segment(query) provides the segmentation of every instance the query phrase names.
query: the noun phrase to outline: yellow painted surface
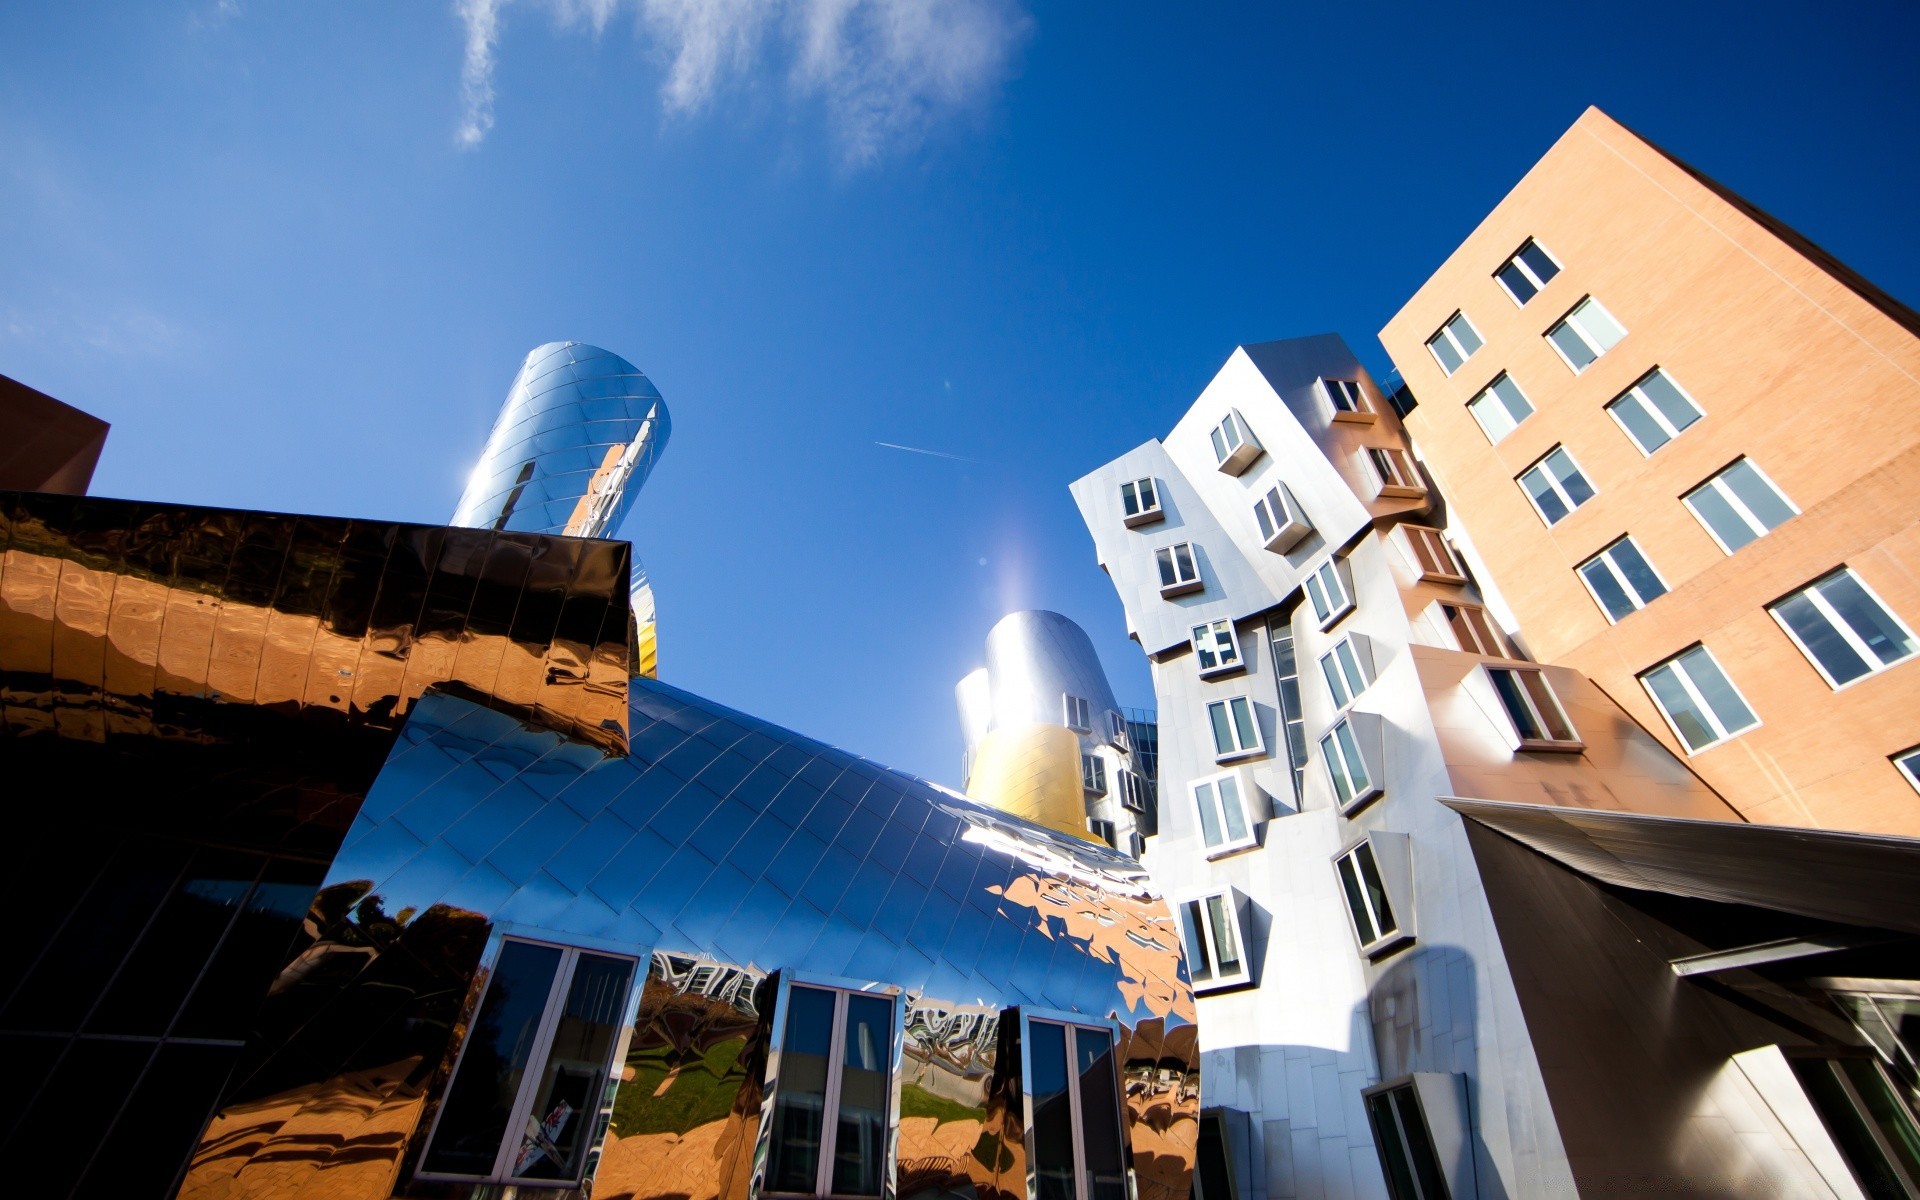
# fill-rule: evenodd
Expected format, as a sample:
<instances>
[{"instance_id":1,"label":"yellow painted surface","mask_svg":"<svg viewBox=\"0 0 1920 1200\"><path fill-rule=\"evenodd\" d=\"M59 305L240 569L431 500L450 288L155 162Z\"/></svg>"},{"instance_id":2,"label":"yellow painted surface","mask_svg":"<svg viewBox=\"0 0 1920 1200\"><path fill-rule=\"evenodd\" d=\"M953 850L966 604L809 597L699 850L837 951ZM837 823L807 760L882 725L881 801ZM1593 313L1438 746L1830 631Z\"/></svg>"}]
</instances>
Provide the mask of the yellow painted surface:
<instances>
[{"instance_id":1,"label":"yellow painted surface","mask_svg":"<svg viewBox=\"0 0 1920 1200\"><path fill-rule=\"evenodd\" d=\"M992 730L981 742L972 768L968 797L1007 813L1083 840L1092 840L1087 829L1078 737L1061 726L1036 724L1023 727Z\"/></svg>"}]
</instances>

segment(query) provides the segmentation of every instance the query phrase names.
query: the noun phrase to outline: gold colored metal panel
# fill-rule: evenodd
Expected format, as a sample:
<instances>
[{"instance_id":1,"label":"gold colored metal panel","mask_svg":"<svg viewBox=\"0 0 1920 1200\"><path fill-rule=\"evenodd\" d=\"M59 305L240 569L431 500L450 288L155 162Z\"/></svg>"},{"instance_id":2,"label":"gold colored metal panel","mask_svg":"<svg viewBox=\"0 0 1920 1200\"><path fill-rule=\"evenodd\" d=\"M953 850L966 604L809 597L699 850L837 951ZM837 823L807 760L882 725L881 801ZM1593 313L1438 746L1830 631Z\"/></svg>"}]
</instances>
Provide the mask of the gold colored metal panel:
<instances>
[{"instance_id":1,"label":"gold colored metal panel","mask_svg":"<svg viewBox=\"0 0 1920 1200\"><path fill-rule=\"evenodd\" d=\"M1088 839L1078 740L1072 732L1060 726L1037 724L1017 728L992 730L982 741L969 780L968 796L1007 813L1077 838Z\"/></svg>"}]
</instances>

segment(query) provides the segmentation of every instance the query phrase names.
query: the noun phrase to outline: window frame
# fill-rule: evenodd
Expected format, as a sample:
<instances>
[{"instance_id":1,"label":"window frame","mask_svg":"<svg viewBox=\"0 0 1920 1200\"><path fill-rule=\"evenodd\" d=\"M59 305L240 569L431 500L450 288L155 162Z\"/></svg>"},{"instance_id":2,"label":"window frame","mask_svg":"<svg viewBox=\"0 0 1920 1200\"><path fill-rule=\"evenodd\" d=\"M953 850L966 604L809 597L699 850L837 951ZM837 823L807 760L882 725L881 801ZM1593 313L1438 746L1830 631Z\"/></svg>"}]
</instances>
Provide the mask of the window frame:
<instances>
[{"instance_id":1,"label":"window frame","mask_svg":"<svg viewBox=\"0 0 1920 1200\"><path fill-rule=\"evenodd\" d=\"M1200 678L1213 678L1247 670L1247 666L1233 621L1229 617L1193 625L1190 632L1190 642L1195 654L1196 672ZM1232 656L1231 662L1221 658L1220 628L1225 628L1227 646ZM1215 662L1210 667L1203 662L1201 656L1209 653L1214 656ZM1213 641L1212 647L1202 647L1203 634L1210 636Z\"/></svg>"},{"instance_id":2,"label":"window frame","mask_svg":"<svg viewBox=\"0 0 1920 1200\"><path fill-rule=\"evenodd\" d=\"M1242 851L1257 844L1258 823L1248 800L1248 783L1240 771L1229 770L1195 779L1187 786L1205 856L1210 860ZM1231 781L1235 792L1234 800L1240 814L1244 832L1238 836L1230 834L1224 803L1220 799L1219 783L1223 780ZM1206 842L1204 808L1200 795L1201 788L1208 788L1221 837L1217 843Z\"/></svg>"},{"instance_id":3,"label":"window frame","mask_svg":"<svg viewBox=\"0 0 1920 1200\"><path fill-rule=\"evenodd\" d=\"M1352 815L1384 794L1384 757L1382 720L1378 715L1349 708L1344 710L1318 739L1320 754L1338 808L1344 815ZM1348 745L1359 759L1359 765L1364 774L1364 787L1357 786L1352 763L1347 756ZM1348 735L1344 743L1338 735L1343 728Z\"/></svg>"},{"instance_id":4,"label":"window frame","mask_svg":"<svg viewBox=\"0 0 1920 1200\"><path fill-rule=\"evenodd\" d=\"M889 1029L891 1039L884 1059L888 1078L886 1108L881 1125L890 1133L897 1127L906 1011L902 987L810 972L781 970L775 973L777 988L768 1037L768 1048L762 1090L767 1118L761 1122L759 1138L768 1172L772 1164L771 1141L783 1067L791 990L796 986L834 993L836 1000L828 1051L829 1063L814 1192L787 1192L766 1185L761 1195L789 1200L882 1200L875 1196L852 1196L831 1191L833 1165L837 1157L838 1113L845 1054L846 1016L851 995L888 999L893 1011ZM896 1148L890 1135L881 1146L882 1197L888 1191L885 1181L894 1173Z\"/></svg>"},{"instance_id":5,"label":"window frame","mask_svg":"<svg viewBox=\"0 0 1920 1200\"><path fill-rule=\"evenodd\" d=\"M1277 482L1253 501L1254 517L1266 550L1284 554L1298 544L1312 529L1311 522L1283 482Z\"/></svg>"},{"instance_id":6,"label":"window frame","mask_svg":"<svg viewBox=\"0 0 1920 1200\"><path fill-rule=\"evenodd\" d=\"M1704 643L1697 642L1637 673L1636 678L1688 757L1708 751L1760 727L1763 721ZM1691 676L1680 664L1696 650L1701 651L1726 683L1728 688L1753 717L1752 722L1731 730L1708 702ZM1690 746L1674 717L1667 709L1652 686L1651 677L1663 670L1670 670L1682 689L1709 719L1715 738L1696 747Z\"/></svg>"},{"instance_id":7,"label":"window frame","mask_svg":"<svg viewBox=\"0 0 1920 1200\"><path fill-rule=\"evenodd\" d=\"M1264 756L1267 751L1257 709L1250 695L1242 692L1232 695L1204 701L1207 729L1215 747L1215 763L1224 763ZM1219 737L1220 725L1215 721L1214 709L1220 709L1225 715L1227 728L1232 734L1234 745L1231 749L1221 750ZM1251 726L1253 742L1249 745L1242 740L1242 730L1236 705L1244 706L1247 725Z\"/></svg>"},{"instance_id":8,"label":"window frame","mask_svg":"<svg viewBox=\"0 0 1920 1200\"><path fill-rule=\"evenodd\" d=\"M1467 409L1491 444L1498 445L1538 410L1508 371L1501 371L1466 403ZM1497 405L1500 412L1506 415L1509 424L1505 432L1496 435L1481 414L1482 405ZM1515 418L1505 399L1494 390L1503 381L1510 385L1526 408L1525 414Z\"/></svg>"},{"instance_id":9,"label":"window frame","mask_svg":"<svg viewBox=\"0 0 1920 1200\"><path fill-rule=\"evenodd\" d=\"M1518 308L1523 308L1541 293L1551 281L1564 271L1564 265L1534 237L1530 237L1493 272L1494 279L1504 293L1508 295ZM1504 276L1508 267L1517 267L1535 287L1534 295L1522 299L1515 295ZM1522 257L1529 246L1538 250L1554 267L1554 273L1543 281L1530 265L1524 262Z\"/></svg>"},{"instance_id":10,"label":"window frame","mask_svg":"<svg viewBox=\"0 0 1920 1200\"><path fill-rule=\"evenodd\" d=\"M1351 577L1351 569L1344 558L1335 555L1329 557L1313 570L1302 577L1302 585L1320 629L1324 631L1330 629L1356 608ZM1339 604L1334 604L1326 586L1328 579L1339 586Z\"/></svg>"},{"instance_id":11,"label":"window frame","mask_svg":"<svg viewBox=\"0 0 1920 1200\"><path fill-rule=\"evenodd\" d=\"M1062 701L1062 723L1065 728L1079 733L1092 734L1091 699L1065 691L1061 695Z\"/></svg>"},{"instance_id":12,"label":"window frame","mask_svg":"<svg viewBox=\"0 0 1920 1200\"><path fill-rule=\"evenodd\" d=\"M1464 585L1468 580L1464 565L1439 528L1411 523L1401 523L1399 527L1405 540L1421 581Z\"/></svg>"},{"instance_id":13,"label":"window frame","mask_svg":"<svg viewBox=\"0 0 1920 1200\"><path fill-rule=\"evenodd\" d=\"M1511 658L1498 628L1491 620L1484 605L1464 600L1450 598L1438 602L1441 608L1441 619L1458 647L1463 652L1504 659ZM1483 626L1491 649L1482 649L1477 645L1469 646L1461 635L1462 624L1475 634L1475 642L1480 640L1469 613L1477 615L1479 624ZM1447 609L1453 609L1461 614L1461 620L1457 621Z\"/></svg>"},{"instance_id":14,"label":"window frame","mask_svg":"<svg viewBox=\"0 0 1920 1200\"><path fill-rule=\"evenodd\" d=\"M1663 367L1655 366L1644 374L1629 387L1603 407L1629 440L1646 457L1651 457L1706 417L1705 409ZM1675 429L1667 416L1644 390L1644 384L1656 375L1664 379L1693 409L1695 416L1687 425ZM1629 400L1635 401L1667 436L1660 444L1650 449L1643 445L1618 410Z\"/></svg>"},{"instance_id":15,"label":"window frame","mask_svg":"<svg viewBox=\"0 0 1920 1200\"><path fill-rule=\"evenodd\" d=\"M1149 476L1121 482L1120 487L1123 523L1127 528L1135 528L1162 520L1165 516L1161 500L1161 490L1156 478ZM1151 505L1139 505L1138 497L1143 489L1153 498ZM1134 489L1134 496L1131 502L1139 506L1137 511L1129 513L1127 509L1130 502L1127 489Z\"/></svg>"},{"instance_id":16,"label":"window frame","mask_svg":"<svg viewBox=\"0 0 1920 1200\"><path fill-rule=\"evenodd\" d=\"M1082 771L1083 791L1090 795L1105 795L1109 794L1105 761L1099 754L1083 752L1080 756Z\"/></svg>"},{"instance_id":17,"label":"window frame","mask_svg":"<svg viewBox=\"0 0 1920 1200\"><path fill-rule=\"evenodd\" d=\"M1138 813L1145 813L1152 799L1152 792L1145 774L1123 767L1116 770L1118 798L1121 808Z\"/></svg>"},{"instance_id":18,"label":"window frame","mask_svg":"<svg viewBox=\"0 0 1920 1200\"><path fill-rule=\"evenodd\" d=\"M1852 687L1920 656L1920 646L1897 658L1882 662L1827 598L1815 589L1824 583L1843 575L1848 576L1881 611L1885 618L1906 635L1910 643L1916 641L1914 631L1866 582L1854 568L1843 564L1766 605L1767 611L1795 646L1835 692ZM1820 661L1778 610L1780 605L1797 596L1806 596L1833 630L1864 663L1872 664L1869 670L1844 682L1837 682L1824 664Z\"/></svg>"},{"instance_id":19,"label":"window frame","mask_svg":"<svg viewBox=\"0 0 1920 1200\"><path fill-rule=\"evenodd\" d=\"M1530 506L1550 530L1570 518L1583 506L1599 495L1598 488L1563 443L1556 443L1513 478ZM1564 455L1576 474L1584 481L1591 493L1585 500L1575 502L1560 480L1547 473L1544 466L1555 453ZM1552 492L1566 506L1567 511L1559 518L1550 518L1533 493L1524 482L1527 476L1539 470Z\"/></svg>"},{"instance_id":20,"label":"window frame","mask_svg":"<svg viewBox=\"0 0 1920 1200\"><path fill-rule=\"evenodd\" d=\"M1224 416L1209 429L1207 445L1215 455L1217 469L1221 472L1233 476L1241 475L1261 455L1263 448L1244 417L1236 408L1229 407ZM1222 431L1231 432L1237 440L1230 446Z\"/></svg>"},{"instance_id":21,"label":"window frame","mask_svg":"<svg viewBox=\"0 0 1920 1200\"><path fill-rule=\"evenodd\" d=\"M1424 479L1412 454L1404 448L1393 446L1364 446L1362 456L1372 474L1376 487L1376 498L1390 499L1417 499L1425 497L1428 492Z\"/></svg>"},{"instance_id":22,"label":"window frame","mask_svg":"<svg viewBox=\"0 0 1920 1200\"><path fill-rule=\"evenodd\" d=\"M562 951L535 1031L519 1087L511 1104L490 1174L483 1176L431 1170L427 1165L474 1032L469 1026L446 1080L434 1098L435 1111L412 1178L423 1181L499 1184L528 1188L566 1189L582 1187L592 1169L596 1148L604 1142L604 1131L597 1128L606 1085L613 1077L613 1064L634 1021L647 972L647 961L632 954L495 929L474 979L484 982L472 996L464 1016L469 1021L478 1017L495 981L496 969L510 942L545 947ZM618 1007L619 1021L609 1046L593 1108L580 1111L586 1143L574 1178L544 1179L510 1174L510 1161L532 1115L581 955L585 954L628 963L627 994Z\"/></svg>"},{"instance_id":23,"label":"window frame","mask_svg":"<svg viewBox=\"0 0 1920 1200\"><path fill-rule=\"evenodd\" d=\"M1370 687L1377 677L1371 641L1363 634L1349 632L1335 641L1318 659L1322 674L1336 711L1344 711ZM1348 658L1343 662L1339 654L1345 648ZM1356 686L1354 680L1356 675L1359 681Z\"/></svg>"},{"instance_id":24,"label":"window frame","mask_svg":"<svg viewBox=\"0 0 1920 1200\"><path fill-rule=\"evenodd\" d=\"M1410 1075L1364 1088L1361 1095L1390 1200L1452 1200L1452 1183L1443 1151L1439 1147L1417 1077ZM1411 1106L1419 1122L1418 1132L1424 1145L1424 1154L1417 1149L1402 1105L1397 1102L1397 1097L1411 1097ZM1389 1138L1413 1190L1405 1191L1388 1161Z\"/></svg>"},{"instance_id":25,"label":"window frame","mask_svg":"<svg viewBox=\"0 0 1920 1200\"><path fill-rule=\"evenodd\" d=\"M1118 1150L1122 1175L1131 1178L1133 1156L1124 1098L1125 1074L1120 1056L1123 1034L1118 1021L1036 1006L1020 1005L1013 1010L1019 1022L1020 1088L1022 1106L1027 1195L1038 1195L1039 1175L1034 1098L1031 1025L1035 1022L1064 1026L1074 1179L1074 1200L1094 1200L1090 1183L1091 1169L1086 1163L1084 1110L1087 1099L1081 1094L1081 1075L1072 1068L1077 1058L1077 1034L1081 1029L1106 1034L1113 1057L1115 1088L1112 1098L1119 1141Z\"/></svg>"},{"instance_id":26,"label":"window frame","mask_svg":"<svg viewBox=\"0 0 1920 1200\"><path fill-rule=\"evenodd\" d=\"M1230 887L1193 893L1171 900L1169 905L1178 923L1187 955L1190 983L1195 994L1245 987L1255 983L1252 955L1244 933L1245 921L1241 912L1249 901L1238 889ZM1231 974L1224 974L1218 968L1212 952L1217 945L1216 924L1217 916L1224 916L1238 957L1238 969ZM1209 955L1207 973L1203 978L1193 960L1192 949L1195 943L1190 909L1197 907L1201 925L1198 934L1200 947ZM1214 901L1220 902L1218 915L1214 910Z\"/></svg>"},{"instance_id":27,"label":"window frame","mask_svg":"<svg viewBox=\"0 0 1920 1200\"><path fill-rule=\"evenodd\" d=\"M1572 306L1542 335L1563 363L1577 376L1590 368L1628 336L1629 330L1595 297L1589 293ZM1603 347L1576 316L1590 304L1597 309L1620 330L1620 337L1610 344ZM1583 345L1594 355L1585 365L1576 365L1554 337L1554 332L1564 327L1572 330Z\"/></svg>"},{"instance_id":28,"label":"window frame","mask_svg":"<svg viewBox=\"0 0 1920 1200\"><path fill-rule=\"evenodd\" d=\"M1901 775L1916 791L1920 793L1920 744L1888 756L1890 762Z\"/></svg>"},{"instance_id":29,"label":"window frame","mask_svg":"<svg viewBox=\"0 0 1920 1200\"><path fill-rule=\"evenodd\" d=\"M1629 534L1615 539L1594 554L1575 565L1575 574L1610 624L1615 624L1669 593L1671 589L1650 559ZM1611 556L1617 547L1630 544L1662 590L1651 597L1643 597ZM1628 611L1616 616L1609 608L1587 573L1588 566L1602 564L1623 594L1635 604Z\"/></svg>"},{"instance_id":30,"label":"window frame","mask_svg":"<svg viewBox=\"0 0 1920 1200\"><path fill-rule=\"evenodd\" d=\"M1202 590L1204 584L1198 563L1198 556L1192 541L1186 540L1155 548L1156 577L1161 580L1159 590L1162 597L1170 599ZM1192 572L1191 577L1181 577L1179 550L1185 547L1187 563ZM1170 583L1165 581L1165 572L1161 570L1162 554L1167 556L1165 561L1173 567L1174 581Z\"/></svg>"},{"instance_id":31,"label":"window frame","mask_svg":"<svg viewBox=\"0 0 1920 1200\"><path fill-rule=\"evenodd\" d=\"M1378 415L1357 378L1333 377L1321 376L1316 379L1316 386L1327 405L1332 420L1368 424L1375 423ZM1349 395L1355 407L1346 407L1341 402L1341 397Z\"/></svg>"},{"instance_id":32,"label":"window frame","mask_svg":"<svg viewBox=\"0 0 1920 1200\"><path fill-rule=\"evenodd\" d=\"M1507 717L1516 739L1516 749L1528 751L1580 752L1585 749L1585 743L1543 670L1537 666L1484 665L1480 667ZM1519 685L1514 695L1526 709L1525 715L1535 728L1550 736L1530 737L1514 710L1509 693L1500 688L1496 676L1511 676ZM1569 735L1564 738L1553 736L1556 723ZM1524 677L1539 685L1537 691L1520 682ZM1542 707L1542 695L1550 710Z\"/></svg>"},{"instance_id":33,"label":"window frame","mask_svg":"<svg viewBox=\"0 0 1920 1200\"><path fill-rule=\"evenodd\" d=\"M1472 355L1485 346L1485 340L1462 310L1455 310L1424 343L1444 375L1450 378L1471 359ZM1450 369L1434 347L1443 337L1461 361ZM1453 328L1454 321L1460 321L1474 337L1477 343L1472 351L1466 351Z\"/></svg>"},{"instance_id":34,"label":"window frame","mask_svg":"<svg viewBox=\"0 0 1920 1200\"><path fill-rule=\"evenodd\" d=\"M1803 512L1766 473L1745 454L1718 469L1700 483L1684 492L1679 499L1719 548L1730 556L1760 540L1788 522L1762 529L1759 518L1731 486L1722 482L1723 478L1744 462L1791 512L1788 521ZM1711 487L1747 524L1754 536L1736 548L1730 547L1718 531L1695 504L1694 496Z\"/></svg>"},{"instance_id":35,"label":"window frame","mask_svg":"<svg viewBox=\"0 0 1920 1200\"><path fill-rule=\"evenodd\" d=\"M1372 961L1413 941L1412 912L1406 902L1408 897L1396 896L1388 878L1393 864L1382 864L1379 842L1383 845L1394 836L1372 831L1331 857L1340 899L1359 953ZM1385 902L1386 915L1393 923L1384 927L1368 888L1369 883L1376 885ZM1356 894L1361 902L1368 925L1375 935L1370 939L1364 937L1360 924L1361 913L1354 910ZM1349 891L1345 865L1353 862L1352 876L1355 886ZM1360 859L1362 852L1372 869L1372 879L1368 879Z\"/></svg>"}]
</instances>

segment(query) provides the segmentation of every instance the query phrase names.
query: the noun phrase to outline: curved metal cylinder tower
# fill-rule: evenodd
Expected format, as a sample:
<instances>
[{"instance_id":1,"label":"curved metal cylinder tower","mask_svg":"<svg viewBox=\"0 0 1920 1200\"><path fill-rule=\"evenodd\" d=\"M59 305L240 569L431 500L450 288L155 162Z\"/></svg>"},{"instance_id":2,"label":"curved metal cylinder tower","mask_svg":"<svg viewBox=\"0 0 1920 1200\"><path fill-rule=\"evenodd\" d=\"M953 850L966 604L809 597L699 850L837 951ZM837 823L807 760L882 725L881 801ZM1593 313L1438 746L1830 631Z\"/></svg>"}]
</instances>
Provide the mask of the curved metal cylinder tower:
<instances>
[{"instance_id":1,"label":"curved metal cylinder tower","mask_svg":"<svg viewBox=\"0 0 1920 1200\"><path fill-rule=\"evenodd\" d=\"M461 526L586 537L615 535L670 437L670 413L657 389L637 367L607 350L577 342L553 342L536 347L523 361L451 522ZM633 558L634 673L656 675L655 605L650 583L637 555Z\"/></svg>"}]
</instances>

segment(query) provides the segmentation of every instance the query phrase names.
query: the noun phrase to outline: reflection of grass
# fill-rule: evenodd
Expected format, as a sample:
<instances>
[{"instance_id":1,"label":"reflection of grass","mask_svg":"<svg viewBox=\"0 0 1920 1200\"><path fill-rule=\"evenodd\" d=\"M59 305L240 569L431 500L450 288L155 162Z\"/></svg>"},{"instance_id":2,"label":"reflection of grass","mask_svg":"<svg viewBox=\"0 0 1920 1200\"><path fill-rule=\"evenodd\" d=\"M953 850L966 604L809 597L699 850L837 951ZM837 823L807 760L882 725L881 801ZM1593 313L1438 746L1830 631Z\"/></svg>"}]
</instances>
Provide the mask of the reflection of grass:
<instances>
[{"instance_id":1,"label":"reflection of grass","mask_svg":"<svg viewBox=\"0 0 1920 1200\"><path fill-rule=\"evenodd\" d=\"M981 1121L984 1115L982 1111L936 1095L915 1084L903 1084L901 1090L901 1114L903 1118L920 1117L932 1117L937 1126L948 1122L968 1120Z\"/></svg>"},{"instance_id":2,"label":"reflection of grass","mask_svg":"<svg viewBox=\"0 0 1920 1200\"><path fill-rule=\"evenodd\" d=\"M684 1133L729 1115L743 1081L736 1061L745 1045L744 1037L724 1039L697 1058L689 1056L663 1094L654 1095L674 1065L674 1053L667 1047L630 1054L626 1063L635 1070L634 1079L621 1084L614 1103L613 1132L622 1137L661 1132Z\"/></svg>"}]
</instances>

